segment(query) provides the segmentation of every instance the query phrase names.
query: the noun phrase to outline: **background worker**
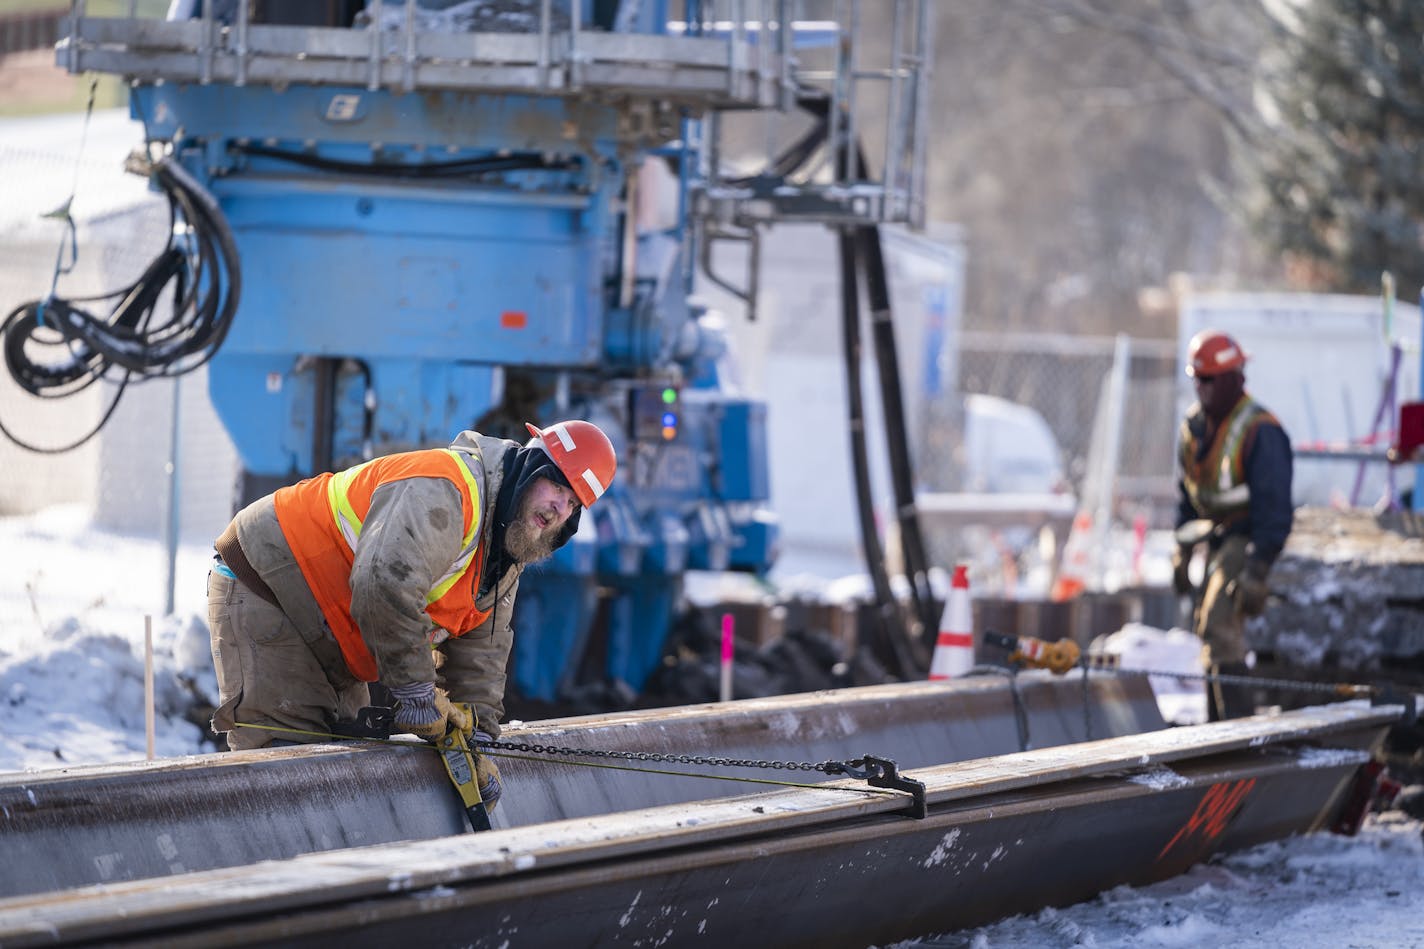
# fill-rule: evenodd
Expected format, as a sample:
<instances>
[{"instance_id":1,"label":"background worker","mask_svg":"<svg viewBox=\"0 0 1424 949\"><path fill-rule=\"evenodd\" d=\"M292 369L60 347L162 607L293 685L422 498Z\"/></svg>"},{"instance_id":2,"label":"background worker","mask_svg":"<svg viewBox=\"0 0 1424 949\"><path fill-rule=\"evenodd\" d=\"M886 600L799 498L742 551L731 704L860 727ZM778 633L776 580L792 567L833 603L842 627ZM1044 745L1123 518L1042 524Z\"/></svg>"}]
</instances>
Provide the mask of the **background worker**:
<instances>
[{"instance_id":1,"label":"background worker","mask_svg":"<svg viewBox=\"0 0 1424 949\"><path fill-rule=\"evenodd\" d=\"M233 749L259 748L274 741L323 741L338 721L351 719L369 700L368 683L380 681L396 699L396 729L427 738L443 737L449 724L498 738L512 634L510 624L521 571L565 544L577 530L581 509L594 503L610 485L616 469L615 451L605 433L589 422L574 420L531 431L528 444L463 431L448 447L383 456L337 474L324 473L259 499L238 513L218 540L208 588L211 644L220 693L212 724ZM481 793L490 804L499 794L498 770L481 755ZM476 715L472 723L451 701L469 703Z\"/></svg>"},{"instance_id":2,"label":"background worker","mask_svg":"<svg viewBox=\"0 0 1424 949\"><path fill-rule=\"evenodd\" d=\"M1204 330L1190 340L1186 372L1193 379L1198 400L1188 411L1180 430L1178 460L1179 473L1178 544L1174 556L1174 587L1180 595L1196 594L1192 626L1204 645L1204 661L1211 674L1245 675L1244 618L1261 614L1268 598L1267 574L1286 542L1292 523L1292 454L1289 439L1278 419L1245 392L1244 367L1248 356L1231 336L1215 330ZM1246 686L1212 680L1209 690L1209 717L1216 720L1254 714L1252 691ZM1200 590L1194 590L1187 570L1197 543L1207 542L1207 566Z\"/></svg>"}]
</instances>

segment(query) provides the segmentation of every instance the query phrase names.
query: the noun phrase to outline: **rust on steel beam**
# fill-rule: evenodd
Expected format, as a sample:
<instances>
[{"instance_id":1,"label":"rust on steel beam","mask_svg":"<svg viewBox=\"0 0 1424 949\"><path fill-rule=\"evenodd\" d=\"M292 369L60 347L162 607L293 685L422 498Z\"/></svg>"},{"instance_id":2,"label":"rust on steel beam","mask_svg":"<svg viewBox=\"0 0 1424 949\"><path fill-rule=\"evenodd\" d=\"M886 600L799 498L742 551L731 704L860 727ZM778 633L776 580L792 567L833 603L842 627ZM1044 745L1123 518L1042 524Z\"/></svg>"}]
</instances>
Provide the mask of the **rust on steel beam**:
<instances>
[{"instance_id":1,"label":"rust on steel beam","mask_svg":"<svg viewBox=\"0 0 1424 949\"><path fill-rule=\"evenodd\" d=\"M846 781L515 828L483 834L307 855L287 861L0 901L0 944L18 946L88 941L151 945L381 945L418 930L425 945L457 945L483 938L519 945L555 945L606 937L815 946L867 945L947 931L1017 912L1074 902L1114 885L1147 883L1174 875L1210 855L1317 828L1331 819L1349 782L1401 710L1341 705L923 768L912 775L925 783L931 812L925 821L903 817L905 799Z\"/></svg>"},{"instance_id":2,"label":"rust on steel beam","mask_svg":"<svg viewBox=\"0 0 1424 949\"><path fill-rule=\"evenodd\" d=\"M0 776L0 831L9 860L0 861L0 897L161 876L395 841L440 838L464 832L464 816L439 759L429 748L364 744L310 746ZM911 768L1035 748L1163 727L1145 679L1093 675L1089 682L1034 673L1011 685L1000 677L869 687L728 703L565 719L506 729L508 740L583 748L783 760L845 760L872 753ZM744 793L746 782L584 767L567 761L524 755L499 758L507 793L493 816L496 829ZM721 776L788 778L788 771L717 769ZM796 772L791 777L825 780L822 774Z\"/></svg>"}]
</instances>

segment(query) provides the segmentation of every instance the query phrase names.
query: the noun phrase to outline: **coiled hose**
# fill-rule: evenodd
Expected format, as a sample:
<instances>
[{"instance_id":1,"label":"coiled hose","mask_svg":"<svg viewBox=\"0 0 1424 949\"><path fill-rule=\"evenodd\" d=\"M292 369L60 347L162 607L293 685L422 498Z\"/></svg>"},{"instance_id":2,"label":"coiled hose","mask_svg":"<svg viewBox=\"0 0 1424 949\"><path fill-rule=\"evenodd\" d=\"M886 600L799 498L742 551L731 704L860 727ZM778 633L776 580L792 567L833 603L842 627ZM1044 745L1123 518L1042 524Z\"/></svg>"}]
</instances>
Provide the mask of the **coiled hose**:
<instances>
[{"instance_id":1,"label":"coiled hose","mask_svg":"<svg viewBox=\"0 0 1424 949\"><path fill-rule=\"evenodd\" d=\"M0 342L6 368L21 387L37 398L69 397L105 377L119 385L113 400L95 427L80 439L61 447L39 447L19 437L0 421L0 432L21 447L40 453L59 453L77 448L98 433L110 418L130 380L181 376L206 364L219 349L229 330L240 297L241 277L237 248L227 221L212 194L171 156L152 163L142 157L130 160L130 169L150 174L169 200L171 229L167 245L135 282L111 293L71 299L54 296L21 304L0 323ZM167 286L173 285L171 312L163 319L156 311ZM86 307L113 301L106 314Z\"/></svg>"}]
</instances>

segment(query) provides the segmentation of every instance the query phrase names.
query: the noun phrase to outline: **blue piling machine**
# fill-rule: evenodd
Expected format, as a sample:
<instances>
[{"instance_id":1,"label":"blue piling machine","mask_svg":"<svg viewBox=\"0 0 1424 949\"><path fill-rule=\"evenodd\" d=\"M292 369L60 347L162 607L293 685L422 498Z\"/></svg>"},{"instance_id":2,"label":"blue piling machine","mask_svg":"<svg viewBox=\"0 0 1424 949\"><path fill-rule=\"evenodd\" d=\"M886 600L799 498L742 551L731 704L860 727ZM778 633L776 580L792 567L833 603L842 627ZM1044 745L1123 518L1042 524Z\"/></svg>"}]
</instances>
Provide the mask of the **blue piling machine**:
<instances>
[{"instance_id":1,"label":"blue piling machine","mask_svg":"<svg viewBox=\"0 0 1424 949\"><path fill-rule=\"evenodd\" d=\"M389 452L442 444L463 428L520 438L524 422L583 416L610 432L620 459L619 478L571 543L525 579L518 602L512 680L523 697L552 702L567 692L590 654L602 660L595 675L640 691L659 662L688 570L766 572L775 557L778 529L769 499L767 405L735 393L722 376L726 335L694 300L699 268L755 306L758 230L782 220L818 220L841 228L923 220L923 150L920 138L930 46L925 0L887 0L876 5L878 67L858 47L863 0L814 5L819 21L788 0L426 0L420 4L331 0L175 0L163 14L90 17L79 2L56 54L69 71L122 74L146 141L133 161L160 182L171 179L198 211L178 215L180 239L198 243L209 220L212 260L189 284L231 295L231 310L209 351L172 357L160 375L209 359L210 396L241 457L238 505L284 484ZM750 247L741 274L716 273L712 248L730 241ZM813 102L799 140L789 116ZM854 148L872 127L883 149Z\"/></svg>"}]
</instances>

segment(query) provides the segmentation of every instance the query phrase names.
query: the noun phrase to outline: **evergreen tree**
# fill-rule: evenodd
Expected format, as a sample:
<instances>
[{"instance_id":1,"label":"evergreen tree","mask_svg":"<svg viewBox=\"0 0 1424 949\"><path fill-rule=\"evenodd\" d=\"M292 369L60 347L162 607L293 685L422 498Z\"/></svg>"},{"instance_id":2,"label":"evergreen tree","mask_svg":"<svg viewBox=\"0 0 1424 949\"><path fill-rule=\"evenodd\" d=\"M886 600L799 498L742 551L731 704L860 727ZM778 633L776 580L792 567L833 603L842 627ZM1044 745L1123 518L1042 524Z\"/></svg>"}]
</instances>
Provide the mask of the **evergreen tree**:
<instances>
[{"instance_id":1,"label":"evergreen tree","mask_svg":"<svg viewBox=\"0 0 1424 949\"><path fill-rule=\"evenodd\" d=\"M1379 290L1382 271L1393 272L1401 299L1417 301L1424 276L1424 4L1417 0L1308 0L1279 9L1277 35L1267 54L1261 92L1266 131L1246 146L1256 190L1250 203L1251 218L1260 235L1312 288L1371 293Z\"/></svg>"}]
</instances>

